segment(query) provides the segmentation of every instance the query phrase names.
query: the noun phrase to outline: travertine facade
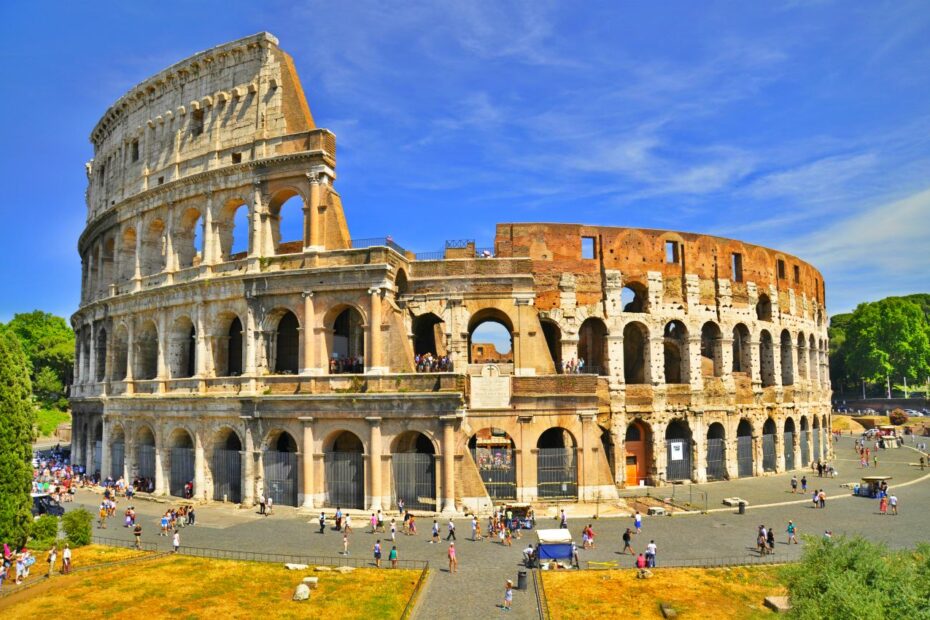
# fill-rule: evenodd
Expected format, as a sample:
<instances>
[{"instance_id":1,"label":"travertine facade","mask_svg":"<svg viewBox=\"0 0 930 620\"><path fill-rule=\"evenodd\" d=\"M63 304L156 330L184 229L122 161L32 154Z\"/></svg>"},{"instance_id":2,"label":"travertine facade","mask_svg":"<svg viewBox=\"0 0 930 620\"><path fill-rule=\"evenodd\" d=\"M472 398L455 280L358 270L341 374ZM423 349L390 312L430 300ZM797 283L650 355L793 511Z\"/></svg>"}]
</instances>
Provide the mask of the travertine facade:
<instances>
[{"instance_id":1,"label":"travertine facade","mask_svg":"<svg viewBox=\"0 0 930 620\"><path fill-rule=\"evenodd\" d=\"M334 186L336 159L334 134L315 126L291 60L264 32L196 55L139 84L110 108L91 134L95 158L88 165L88 222L78 244L83 264L82 303L72 320L77 336L72 454L102 475L152 479L157 493L177 494L191 480L198 498L249 503L266 492L285 505L383 508L403 497L409 506L449 511L505 499L615 498L617 485L733 477L800 468L829 455L829 390L823 281L816 269L792 256L731 240L665 231L550 224L498 224L493 258L469 244L450 243L442 257L415 256L388 239L351 240ZM501 324L511 333L512 347L497 363L480 363L470 334L487 320ZM296 199L302 232L297 240L281 239L281 222ZM452 361L442 372L427 372L414 361L427 354Z\"/></svg>"}]
</instances>

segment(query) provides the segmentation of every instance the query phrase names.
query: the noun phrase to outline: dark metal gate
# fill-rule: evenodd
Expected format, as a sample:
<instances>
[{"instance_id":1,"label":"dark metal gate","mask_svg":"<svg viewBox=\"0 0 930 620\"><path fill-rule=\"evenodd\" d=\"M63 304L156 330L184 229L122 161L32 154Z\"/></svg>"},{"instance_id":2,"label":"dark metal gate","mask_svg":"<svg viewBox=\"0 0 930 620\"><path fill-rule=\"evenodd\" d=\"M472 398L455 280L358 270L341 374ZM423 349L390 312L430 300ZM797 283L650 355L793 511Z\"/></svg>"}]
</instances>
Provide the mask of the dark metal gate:
<instances>
[{"instance_id":1,"label":"dark metal gate","mask_svg":"<svg viewBox=\"0 0 930 620\"><path fill-rule=\"evenodd\" d=\"M105 473L101 471L102 467L102 441L97 440L94 445L93 458L90 473L92 474L98 472L104 477Z\"/></svg>"},{"instance_id":2,"label":"dark metal gate","mask_svg":"<svg viewBox=\"0 0 930 620\"><path fill-rule=\"evenodd\" d=\"M667 439L667 473L666 478L669 481L686 480L691 480L692 463L691 454L691 441L688 439Z\"/></svg>"},{"instance_id":3,"label":"dark metal gate","mask_svg":"<svg viewBox=\"0 0 930 620\"><path fill-rule=\"evenodd\" d=\"M725 439L721 438L709 438L707 441L707 455L706 474L708 479L717 480L726 478L725 451Z\"/></svg>"},{"instance_id":4,"label":"dark metal gate","mask_svg":"<svg viewBox=\"0 0 930 620\"><path fill-rule=\"evenodd\" d=\"M297 453L266 450L263 454L264 482L266 494L273 499L273 504L291 506L297 506Z\"/></svg>"},{"instance_id":5,"label":"dark metal gate","mask_svg":"<svg viewBox=\"0 0 930 620\"><path fill-rule=\"evenodd\" d=\"M813 450L812 461L817 461L821 459L820 454L821 434L820 429L814 429L813 436Z\"/></svg>"},{"instance_id":6,"label":"dark metal gate","mask_svg":"<svg viewBox=\"0 0 930 620\"><path fill-rule=\"evenodd\" d=\"M138 469L138 477L149 479L154 481L155 475L155 446L149 445L139 445L136 449Z\"/></svg>"},{"instance_id":7,"label":"dark metal gate","mask_svg":"<svg viewBox=\"0 0 930 620\"><path fill-rule=\"evenodd\" d=\"M324 458L327 499L328 505L335 507L364 509L364 455L359 452L327 452Z\"/></svg>"},{"instance_id":8,"label":"dark metal gate","mask_svg":"<svg viewBox=\"0 0 930 620\"><path fill-rule=\"evenodd\" d=\"M110 476L115 480L116 480L123 476L124 470L125 455L124 442L117 442L112 444L110 450L111 462L111 469Z\"/></svg>"},{"instance_id":9,"label":"dark metal gate","mask_svg":"<svg viewBox=\"0 0 930 620\"><path fill-rule=\"evenodd\" d=\"M213 454L212 465L213 487L213 499L221 501L225 499L230 502L237 503L241 502L241 456L240 451L216 449Z\"/></svg>"},{"instance_id":10,"label":"dark metal gate","mask_svg":"<svg viewBox=\"0 0 930 620\"><path fill-rule=\"evenodd\" d=\"M737 439L737 455L738 477L752 477L754 465L753 463L753 448L751 436L739 436Z\"/></svg>"},{"instance_id":11,"label":"dark metal gate","mask_svg":"<svg viewBox=\"0 0 930 620\"><path fill-rule=\"evenodd\" d=\"M576 452L574 448L539 448L537 455L537 493L539 498L577 498L577 473Z\"/></svg>"},{"instance_id":12,"label":"dark metal gate","mask_svg":"<svg viewBox=\"0 0 930 620\"><path fill-rule=\"evenodd\" d=\"M516 499L516 471L514 450L510 448L488 448L478 447L472 449L472 455L489 497L493 500L511 500Z\"/></svg>"},{"instance_id":13,"label":"dark metal gate","mask_svg":"<svg viewBox=\"0 0 930 620\"><path fill-rule=\"evenodd\" d=\"M767 472L772 472L776 470L775 436L772 434L763 434L762 438L763 460L763 470Z\"/></svg>"},{"instance_id":14,"label":"dark metal gate","mask_svg":"<svg viewBox=\"0 0 930 620\"><path fill-rule=\"evenodd\" d=\"M394 505L400 499L404 500L405 506L413 509L433 511L437 511L435 466L436 458L433 454L419 453L393 453L392 458L392 469L394 484Z\"/></svg>"},{"instance_id":15,"label":"dark metal gate","mask_svg":"<svg viewBox=\"0 0 930 620\"><path fill-rule=\"evenodd\" d=\"M801 467L805 468L810 464L809 437L810 432L806 430L800 432L800 442L801 461L802 459Z\"/></svg>"},{"instance_id":16,"label":"dark metal gate","mask_svg":"<svg viewBox=\"0 0 930 620\"><path fill-rule=\"evenodd\" d=\"M794 432L784 432L784 448L785 464L786 470L791 470L795 468L794 455L794 445L793 447L794 436Z\"/></svg>"},{"instance_id":17,"label":"dark metal gate","mask_svg":"<svg viewBox=\"0 0 930 620\"><path fill-rule=\"evenodd\" d=\"M188 482L192 482L194 478L194 448L188 448L176 447L171 449L170 454L170 471L169 494L178 497L183 497L184 493L184 487Z\"/></svg>"}]
</instances>

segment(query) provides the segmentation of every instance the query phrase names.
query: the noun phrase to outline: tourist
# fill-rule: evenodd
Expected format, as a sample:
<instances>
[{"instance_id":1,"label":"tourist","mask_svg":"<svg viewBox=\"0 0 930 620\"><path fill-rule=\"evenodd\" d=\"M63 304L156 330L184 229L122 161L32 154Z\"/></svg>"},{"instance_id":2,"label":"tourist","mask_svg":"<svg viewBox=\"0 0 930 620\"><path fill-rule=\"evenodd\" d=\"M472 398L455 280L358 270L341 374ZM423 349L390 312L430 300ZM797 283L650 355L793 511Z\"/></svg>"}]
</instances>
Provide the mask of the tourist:
<instances>
[{"instance_id":1,"label":"tourist","mask_svg":"<svg viewBox=\"0 0 930 620\"><path fill-rule=\"evenodd\" d=\"M561 509L560 514L560 529L568 529L568 523L566 514L564 509Z\"/></svg>"},{"instance_id":2,"label":"tourist","mask_svg":"<svg viewBox=\"0 0 930 620\"><path fill-rule=\"evenodd\" d=\"M179 530L175 529L172 539L172 543L174 551L174 553L178 553L180 545L180 539Z\"/></svg>"},{"instance_id":3,"label":"tourist","mask_svg":"<svg viewBox=\"0 0 930 620\"><path fill-rule=\"evenodd\" d=\"M349 542L348 535L344 533L343 540L343 555L349 555Z\"/></svg>"},{"instance_id":4,"label":"tourist","mask_svg":"<svg viewBox=\"0 0 930 620\"><path fill-rule=\"evenodd\" d=\"M265 513L266 517L271 515L273 511L273 497L269 495L266 500L266 506L267 510Z\"/></svg>"},{"instance_id":5,"label":"tourist","mask_svg":"<svg viewBox=\"0 0 930 620\"><path fill-rule=\"evenodd\" d=\"M377 526L377 530L383 533L385 532L383 516L381 510L378 510L376 517ZM347 525L349 518L347 514L346 519Z\"/></svg>"},{"instance_id":6,"label":"tourist","mask_svg":"<svg viewBox=\"0 0 930 620\"><path fill-rule=\"evenodd\" d=\"M503 610L510 611L511 609L513 597L513 583L511 579L506 580L504 598L503 602L501 606Z\"/></svg>"},{"instance_id":7,"label":"tourist","mask_svg":"<svg viewBox=\"0 0 930 620\"><path fill-rule=\"evenodd\" d=\"M64 549L62 553L62 568L61 570L62 574L69 574L71 570L72 554L69 544L66 543Z\"/></svg>"},{"instance_id":8,"label":"tourist","mask_svg":"<svg viewBox=\"0 0 930 620\"><path fill-rule=\"evenodd\" d=\"M401 498L397 500L398 511L398 515L399 514L403 515L405 512L405 504L404 500Z\"/></svg>"},{"instance_id":9,"label":"tourist","mask_svg":"<svg viewBox=\"0 0 930 620\"><path fill-rule=\"evenodd\" d=\"M888 498L888 503L891 509L891 514L895 517L898 513L898 499L895 494L892 493Z\"/></svg>"},{"instance_id":10,"label":"tourist","mask_svg":"<svg viewBox=\"0 0 930 620\"><path fill-rule=\"evenodd\" d=\"M646 562L648 568L656 568L656 562L657 546L654 541L655 540L650 540L650 543L646 546L646 550L645 554Z\"/></svg>"},{"instance_id":11,"label":"tourist","mask_svg":"<svg viewBox=\"0 0 930 620\"><path fill-rule=\"evenodd\" d=\"M432 525L432 534L430 544L438 542L440 537L439 530L439 526L438 522L435 518Z\"/></svg>"},{"instance_id":12,"label":"tourist","mask_svg":"<svg viewBox=\"0 0 930 620\"><path fill-rule=\"evenodd\" d=\"M478 535L478 521L477 516L473 514L472 516L471 523L472 537L472 541L476 541L479 540Z\"/></svg>"},{"instance_id":13,"label":"tourist","mask_svg":"<svg viewBox=\"0 0 930 620\"><path fill-rule=\"evenodd\" d=\"M48 565L48 570L47 577L50 578L53 574L53 573L57 559L57 546L53 544L48 553L47 559Z\"/></svg>"},{"instance_id":14,"label":"tourist","mask_svg":"<svg viewBox=\"0 0 930 620\"><path fill-rule=\"evenodd\" d=\"M767 528L766 541L768 552L773 555L776 552L774 551L775 539L774 530L771 528Z\"/></svg>"},{"instance_id":15,"label":"tourist","mask_svg":"<svg viewBox=\"0 0 930 620\"><path fill-rule=\"evenodd\" d=\"M923 471L925 468L925 459L922 455L919 460L920 465L920 469Z\"/></svg>"},{"instance_id":16,"label":"tourist","mask_svg":"<svg viewBox=\"0 0 930 620\"><path fill-rule=\"evenodd\" d=\"M108 514L108 508L105 501L100 504L98 519L98 529L106 529L106 521Z\"/></svg>"},{"instance_id":17,"label":"tourist","mask_svg":"<svg viewBox=\"0 0 930 620\"><path fill-rule=\"evenodd\" d=\"M448 549L449 567L450 573L457 573L457 562L456 551L454 542L450 542L450 545Z\"/></svg>"},{"instance_id":18,"label":"tourist","mask_svg":"<svg viewBox=\"0 0 930 620\"><path fill-rule=\"evenodd\" d=\"M878 464L878 461L877 454L873 456L873 467L877 468Z\"/></svg>"},{"instance_id":19,"label":"tourist","mask_svg":"<svg viewBox=\"0 0 930 620\"><path fill-rule=\"evenodd\" d=\"M622 549L621 554L625 554L628 549L631 555L635 555L635 552L631 545L632 535L632 530L628 527L624 533L623 532L622 539L624 544Z\"/></svg>"},{"instance_id":20,"label":"tourist","mask_svg":"<svg viewBox=\"0 0 930 620\"><path fill-rule=\"evenodd\" d=\"M535 554L535 550L532 544L529 544L528 547L523 550L523 555L524 561L527 567L531 568L530 564L531 564L534 558Z\"/></svg>"},{"instance_id":21,"label":"tourist","mask_svg":"<svg viewBox=\"0 0 930 620\"><path fill-rule=\"evenodd\" d=\"M337 509L335 515L335 526L337 531L341 531L342 527L342 519L343 515L340 507L337 506Z\"/></svg>"},{"instance_id":22,"label":"tourist","mask_svg":"<svg viewBox=\"0 0 930 620\"><path fill-rule=\"evenodd\" d=\"M259 515L266 515L266 498L263 492L261 492L259 500Z\"/></svg>"},{"instance_id":23,"label":"tourist","mask_svg":"<svg viewBox=\"0 0 930 620\"><path fill-rule=\"evenodd\" d=\"M398 566L398 554L396 545L393 545L391 550L389 553L389 559L391 563L391 568L395 570Z\"/></svg>"},{"instance_id":24,"label":"tourist","mask_svg":"<svg viewBox=\"0 0 930 620\"><path fill-rule=\"evenodd\" d=\"M157 535L162 536L168 536L168 514L167 512L161 516L161 532Z\"/></svg>"},{"instance_id":25,"label":"tourist","mask_svg":"<svg viewBox=\"0 0 930 620\"><path fill-rule=\"evenodd\" d=\"M447 536L446 541L452 540L456 540L455 530L455 526L454 521L450 518L447 528L448 528L448 532Z\"/></svg>"},{"instance_id":26,"label":"tourist","mask_svg":"<svg viewBox=\"0 0 930 620\"><path fill-rule=\"evenodd\" d=\"M141 523L136 523L133 529L134 541L135 541L134 545L137 550L142 550L141 541L141 537L143 529Z\"/></svg>"},{"instance_id":27,"label":"tourist","mask_svg":"<svg viewBox=\"0 0 930 620\"><path fill-rule=\"evenodd\" d=\"M396 542L396 531L397 529L396 524L396 520L392 517L390 524L390 533L392 542Z\"/></svg>"},{"instance_id":28,"label":"tourist","mask_svg":"<svg viewBox=\"0 0 930 620\"><path fill-rule=\"evenodd\" d=\"M824 542L825 541L830 541L832 538L832 531L830 530L825 530L823 537Z\"/></svg>"},{"instance_id":29,"label":"tourist","mask_svg":"<svg viewBox=\"0 0 930 620\"><path fill-rule=\"evenodd\" d=\"M818 494L818 499L819 507L822 509L826 508L825 507L826 497L825 492L821 489Z\"/></svg>"},{"instance_id":30,"label":"tourist","mask_svg":"<svg viewBox=\"0 0 930 620\"><path fill-rule=\"evenodd\" d=\"M376 513L371 513L370 522L371 529L370 533L372 534L376 532L377 528L377 520L375 514Z\"/></svg>"},{"instance_id":31,"label":"tourist","mask_svg":"<svg viewBox=\"0 0 930 620\"><path fill-rule=\"evenodd\" d=\"M879 514L884 517L887 513L888 501L887 497L882 496L879 501Z\"/></svg>"},{"instance_id":32,"label":"tourist","mask_svg":"<svg viewBox=\"0 0 930 620\"><path fill-rule=\"evenodd\" d=\"M767 540L766 533L763 526L760 527L757 533L757 540L756 545L760 556L764 556L767 552Z\"/></svg>"},{"instance_id":33,"label":"tourist","mask_svg":"<svg viewBox=\"0 0 930 620\"><path fill-rule=\"evenodd\" d=\"M376 567L379 568L381 567L381 557L382 553L381 546L381 542L379 538L375 544L373 548L373 553Z\"/></svg>"},{"instance_id":34,"label":"tourist","mask_svg":"<svg viewBox=\"0 0 930 620\"><path fill-rule=\"evenodd\" d=\"M634 516L634 522L635 530L637 534L641 533L642 521L642 517L641 512L637 510Z\"/></svg>"},{"instance_id":35,"label":"tourist","mask_svg":"<svg viewBox=\"0 0 930 620\"><path fill-rule=\"evenodd\" d=\"M187 509L187 525L191 526L195 525L195 511L194 506L189 506ZM269 502L269 507L271 505Z\"/></svg>"},{"instance_id":36,"label":"tourist","mask_svg":"<svg viewBox=\"0 0 930 620\"><path fill-rule=\"evenodd\" d=\"M344 524L344 528L343 528L345 533L351 533L351 517L350 513L345 515Z\"/></svg>"},{"instance_id":37,"label":"tourist","mask_svg":"<svg viewBox=\"0 0 930 620\"><path fill-rule=\"evenodd\" d=\"M801 493L804 494L807 492L807 480L806 475L802 475L801 482Z\"/></svg>"},{"instance_id":38,"label":"tourist","mask_svg":"<svg viewBox=\"0 0 930 620\"><path fill-rule=\"evenodd\" d=\"M638 570L638 576L642 578L646 576L646 568L647 564L644 556L641 552L636 559L635 564Z\"/></svg>"},{"instance_id":39,"label":"tourist","mask_svg":"<svg viewBox=\"0 0 930 620\"><path fill-rule=\"evenodd\" d=\"M813 506L814 508L818 508L819 500L819 491L815 488L812 493L812 498Z\"/></svg>"},{"instance_id":40,"label":"tourist","mask_svg":"<svg viewBox=\"0 0 930 620\"><path fill-rule=\"evenodd\" d=\"M793 494L797 493L798 482L797 475L793 475L790 483L791 485L791 491Z\"/></svg>"},{"instance_id":41,"label":"tourist","mask_svg":"<svg viewBox=\"0 0 930 620\"><path fill-rule=\"evenodd\" d=\"M321 511L319 518L319 534L324 534L325 532L325 512Z\"/></svg>"},{"instance_id":42,"label":"tourist","mask_svg":"<svg viewBox=\"0 0 930 620\"><path fill-rule=\"evenodd\" d=\"M793 544L798 544L798 540L796 535L797 529L793 521L789 520L788 525L786 530L788 535L788 539L787 544L795 543Z\"/></svg>"},{"instance_id":43,"label":"tourist","mask_svg":"<svg viewBox=\"0 0 930 620\"><path fill-rule=\"evenodd\" d=\"M408 523L408 535L415 535L417 534L415 518L411 514Z\"/></svg>"}]
</instances>

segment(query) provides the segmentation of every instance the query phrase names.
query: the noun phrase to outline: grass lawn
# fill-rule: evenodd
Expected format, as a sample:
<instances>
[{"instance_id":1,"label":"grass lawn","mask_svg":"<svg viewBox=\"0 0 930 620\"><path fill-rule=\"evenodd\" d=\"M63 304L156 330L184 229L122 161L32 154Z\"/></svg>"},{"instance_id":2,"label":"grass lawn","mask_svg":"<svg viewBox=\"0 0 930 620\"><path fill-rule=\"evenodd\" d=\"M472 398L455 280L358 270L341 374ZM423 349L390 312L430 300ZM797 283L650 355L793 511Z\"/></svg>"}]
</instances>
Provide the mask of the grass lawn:
<instances>
[{"instance_id":1,"label":"grass lawn","mask_svg":"<svg viewBox=\"0 0 930 620\"><path fill-rule=\"evenodd\" d=\"M59 424L70 421L71 415L67 412L51 409L39 409L37 413L37 419L36 424L39 436L45 437L52 436L55 430Z\"/></svg>"},{"instance_id":2,"label":"grass lawn","mask_svg":"<svg viewBox=\"0 0 930 620\"><path fill-rule=\"evenodd\" d=\"M835 414L832 417L832 430L846 432L851 431L856 434L861 433L866 429L854 419L849 416Z\"/></svg>"},{"instance_id":3,"label":"grass lawn","mask_svg":"<svg viewBox=\"0 0 930 620\"><path fill-rule=\"evenodd\" d=\"M140 618L273 618L398 619L419 577L418 571L359 569L347 575L331 572L289 571L279 564L214 560L181 556L169 556L150 561L54 578L54 588L38 591L35 595L5 607L0 598L0 615L7 617L42 617L97 618L110 616ZM294 602L290 599L304 576L319 576L319 588L311 592L310 601ZM63 591L69 592L67 597L60 596Z\"/></svg>"},{"instance_id":4,"label":"grass lawn","mask_svg":"<svg viewBox=\"0 0 930 620\"><path fill-rule=\"evenodd\" d=\"M778 578L779 567L736 567L713 569L672 568L654 570L654 577L650 579L636 579L636 569L596 571L543 571L542 576L552 618L556 620L612 617L661 619L660 602L668 603L684 618L734 618L745 619L768 617L772 615L763 605L764 597L771 595L782 595L786 593Z\"/></svg>"}]
</instances>

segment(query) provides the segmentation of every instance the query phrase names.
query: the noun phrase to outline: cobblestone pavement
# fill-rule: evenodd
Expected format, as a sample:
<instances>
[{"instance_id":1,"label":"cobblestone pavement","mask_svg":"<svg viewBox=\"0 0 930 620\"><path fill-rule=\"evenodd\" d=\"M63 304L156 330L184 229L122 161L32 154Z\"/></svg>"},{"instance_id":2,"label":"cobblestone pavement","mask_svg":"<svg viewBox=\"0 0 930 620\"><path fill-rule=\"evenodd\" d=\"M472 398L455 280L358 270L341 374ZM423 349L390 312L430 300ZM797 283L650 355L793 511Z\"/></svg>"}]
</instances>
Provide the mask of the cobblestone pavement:
<instances>
[{"instance_id":1,"label":"cobblestone pavement","mask_svg":"<svg viewBox=\"0 0 930 620\"><path fill-rule=\"evenodd\" d=\"M737 495L751 502L746 515L739 515L735 509L669 517L645 517L642 533L634 537L633 546L638 554L652 538L658 546L658 566L718 558L744 559L754 556L755 531L760 524L773 527L777 535L776 556L798 557L804 544L787 546L784 531L789 518L795 521L801 534L821 535L827 528L836 534L859 534L897 546L912 546L921 534L929 540L927 515L930 511L930 469L922 472L915 465L919 456L913 449L881 450L878 469L865 472L893 476L890 487L898 496L901 515L880 517L876 500L855 497L841 484L857 481L862 474L854 455L852 438L844 437L837 444L835 465L840 474L836 479L817 478L816 472L808 476L809 488L823 488L828 496L826 509L815 509L809 497L790 494L790 474L692 486L696 505L697 491L707 491L709 508L718 508L721 497ZM429 544L430 518L418 518L418 537L397 536L400 558L429 560L432 574L417 612L420 618L484 618L498 614L521 618L535 617L535 597L531 582L528 592L515 591L513 613L498 610L506 578L516 579L523 547L535 537L531 533L508 548L494 542L471 542L469 520L457 518L459 573L450 575L446 558L448 543ZM197 526L181 531L181 545L297 554L336 555L342 550L341 534L329 529L319 535L315 515L288 508L276 508L273 516L265 518L254 512L217 505L197 509ZM596 533L596 548L579 552L582 562L596 562L603 566L632 567L633 557L619 555L621 533L633 524L630 518L586 519L576 515L568 524L580 544L580 528L592 522ZM142 500L134 502L145 529L143 540L156 541L160 548L169 548L169 539L158 535L158 518L167 505ZM383 534L371 535L360 517L350 541L350 556L370 558L375 538L390 539ZM98 535L131 539L131 532L114 520L106 531L97 531ZM76 505L93 505L100 496L85 490L78 494ZM556 521L540 518L539 527L557 527ZM651 492L662 497L670 495L669 487ZM676 497L688 492L687 486L675 487ZM445 540L446 521L440 520ZM123 499L118 512L126 507Z\"/></svg>"}]
</instances>

